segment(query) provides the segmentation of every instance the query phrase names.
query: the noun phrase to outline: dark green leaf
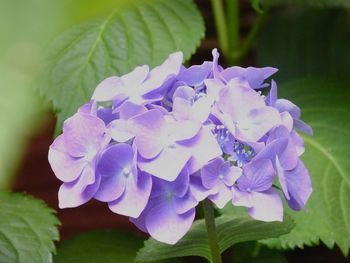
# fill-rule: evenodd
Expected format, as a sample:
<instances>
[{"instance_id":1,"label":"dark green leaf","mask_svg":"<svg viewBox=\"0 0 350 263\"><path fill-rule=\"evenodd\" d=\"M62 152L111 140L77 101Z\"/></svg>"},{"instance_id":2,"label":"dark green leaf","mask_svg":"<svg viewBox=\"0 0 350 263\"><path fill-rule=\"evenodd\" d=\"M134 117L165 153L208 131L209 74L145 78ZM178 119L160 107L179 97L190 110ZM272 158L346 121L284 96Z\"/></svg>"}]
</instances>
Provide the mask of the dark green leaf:
<instances>
[{"instance_id":1,"label":"dark green leaf","mask_svg":"<svg viewBox=\"0 0 350 263\"><path fill-rule=\"evenodd\" d=\"M133 263L137 251L143 246L143 238L138 237L129 232L110 230L112 231L104 230L99 231L85 232L65 241L57 247L57 254L54 258L54 263ZM164 261L156 263L166 263Z\"/></svg>"},{"instance_id":2,"label":"dark green leaf","mask_svg":"<svg viewBox=\"0 0 350 263\"><path fill-rule=\"evenodd\" d=\"M219 244L221 252L238 243L248 241L263 239L268 237L277 236L287 233L293 228L294 224L290 217L286 217L283 223L277 222L267 223L251 219L246 216L237 217L224 215L217 218L216 221ZM176 244L174 245L167 245L152 239L147 240L144 247L139 251L136 259L139 262L146 262L152 260L157 260L177 257L190 256L200 256L210 260L210 253L206 229L204 220L197 220L193 225L189 233Z\"/></svg>"},{"instance_id":3,"label":"dark green leaf","mask_svg":"<svg viewBox=\"0 0 350 263\"><path fill-rule=\"evenodd\" d=\"M113 10L109 16L101 20L90 22L74 28L57 39L51 48L53 51L49 59L50 63L48 67L47 78L42 87L43 94L51 101L58 114L58 131L60 128L63 120L74 113L79 106L89 101L93 91L98 83L103 79L112 75L120 75L128 72L138 65L147 64L153 67L160 63L172 52L179 50L183 51L186 59L194 52L204 34L204 26L202 18L198 10L192 1L186 0L169 1L163 0L123 0L126 4L121 8Z\"/></svg>"},{"instance_id":4,"label":"dark green leaf","mask_svg":"<svg viewBox=\"0 0 350 263\"><path fill-rule=\"evenodd\" d=\"M270 65L281 69L275 77L279 80L284 80L297 77L303 77L316 74L348 75L350 67L350 54L349 50L350 42L350 20L346 10L304 10L289 8L272 14L269 23L266 24L260 35L261 37L258 43L257 54L258 64L262 66Z\"/></svg>"},{"instance_id":5,"label":"dark green leaf","mask_svg":"<svg viewBox=\"0 0 350 263\"><path fill-rule=\"evenodd\" d=\"M142 245L143 240L130 233L119 231L95 231L93 232L88 232L80 234L71 239L64 242L57 247L57 254L54 259L54 263L101 263L99 262L108 263L129 263L133 262L137 251Z\"/></svg>"},{"instance_id":6,"label":"dark green leaf","mask_svg":"<svg viewBox=\"0 0 350 263\"><path fill-rule=\"evenodd\" d=\"M269 249L265 246L258 242L246 242L235 245L232 249L233 261L231 262L238 263L287 263L288 261L286 257L280 252L276 250Z\"/></svg>"},{"instance_id":7,"label":"dark green leaf","mask_svg":"<svg viewBox=\"0 0 350 263\"><path fill-rule=\"evenodd\" d=\"M12 193L0 192L0 263L48 263L52 262L52 254L55 250L54 241L59 239L57 227L59 223L58 219L53 214L53 210L49 208L41 201L25 195Z\"/></svg>"},{"instance_id":8,"label":"dark green leaf","mask_svg":"<svg viewBox=\"0 0 350 263\"><path fill-rule=\"evenodd\" d=\"M302 111L302 118L313 127L314 133L313 137L304 136L306 150L302 158L311 173L313 185L313 193L309 201L306 211L296 212L290 212L297 225L289 234L263 242L271 246L281 248L291 248L317 244L320 240L332 248L335 242L346 256L349 251L350 243L350 163L348 158L350 153L350 98L349 79L308 78L293 81L280 85L279 92L280 97L288 98L301 107Z\"/></svg>"},{"instance_id":9,"label":"dark green leaf","mask_svg":"<svg viewBox=\"0 0 350 263\"><path fill-rule=\"evenodd\" d=\"M302 6L321 7L350 7L350 1L348 0L265 0L265 2L271 5L297 5Z\"/></svg>"}]
</instances>

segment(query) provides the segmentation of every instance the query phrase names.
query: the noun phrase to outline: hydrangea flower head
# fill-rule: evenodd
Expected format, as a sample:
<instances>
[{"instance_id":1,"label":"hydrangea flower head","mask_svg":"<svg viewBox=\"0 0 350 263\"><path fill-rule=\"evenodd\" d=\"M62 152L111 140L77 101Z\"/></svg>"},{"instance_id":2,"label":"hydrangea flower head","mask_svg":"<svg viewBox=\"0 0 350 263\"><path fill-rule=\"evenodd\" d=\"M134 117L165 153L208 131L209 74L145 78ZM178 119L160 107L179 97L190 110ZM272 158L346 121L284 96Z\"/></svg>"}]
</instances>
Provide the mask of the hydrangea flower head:
<instances>
[{"instance_id":1,"label":"hydrangea flower head","mask_svg":"<svg viewBox=\"0 0 350 263\"><path fill-rule=\"evenodd\" d=\"M313 134L311 127L301 120L301 109L291 102L277 97L277 83L267 80L278 70L274 68L234 67L224 68L218 64L219 53L213 49L213 60L187 68L182 65L182 52L173 53L159 66L151 70L147 65L136 67L132 72L122 76L113 76L105 79L97 86L90 101L79 109L77 113L65 122L62 135L56 138L49 150L49 161L55 174L63 183L59 191L59 202L61 208L78 206L93 198L106 203L112 212L127 216L140 229L159 241L173 245L188 232L195 218L195 209L199 202L207 198L220 209L229 203L235 206L245 206L253 219L265 221L283 221L283 197L292 210L304 209L312 191L311 179L307 170L300 158L304 151L304 143L297 131Z\"/></svg>"}]
</instances>

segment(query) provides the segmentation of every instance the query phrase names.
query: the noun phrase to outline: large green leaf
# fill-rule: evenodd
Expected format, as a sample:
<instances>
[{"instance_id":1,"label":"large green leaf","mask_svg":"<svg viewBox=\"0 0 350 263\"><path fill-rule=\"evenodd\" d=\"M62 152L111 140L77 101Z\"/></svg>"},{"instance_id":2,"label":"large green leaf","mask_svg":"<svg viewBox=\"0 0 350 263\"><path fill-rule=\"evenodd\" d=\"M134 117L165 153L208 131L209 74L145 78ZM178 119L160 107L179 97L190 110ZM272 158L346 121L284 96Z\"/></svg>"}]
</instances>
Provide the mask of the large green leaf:
<instances>
[{"instance_id":1,"label":"large green leaf","mask_svg":"<svg viewBox=\"0 0 350 263\"><path fill-rule=\"evenodd\" d=\"M125 5L112 11L109 16L103 19L82 24L65 33L57 39L51 48L53 50L49 58L50 65L48 66L47 79L42 86L42 93L52 101L54 107L58 113L58 130L63 120L74 113L79 106L89 101L95 87L101 80L112 75L118 75L126 73L138 65L147 64L153 67L160 63L172 52L180 50L184 52L185 58L189 58L199 44L201 39L204 35L204 26L202 18L198 10L191 0L168 1L164 0L124 0Z\"/></svg>"},{"instance_id":2,"label":"large green leaf","mask_svg":"<svg viewBox=\"0 0 350 263\"><path fill-rule=\"evenodd\" d=\"M290 217L286 217L283 223L277 222L267 223L251 219L246 216L242 216L236 217L228 215L224 215L216 218L217 234L219 245L221 252L238 243L247 241L258 240L273 236L276 237L289 232L293 228L294 224ZM206 258L210 261L211 258L207 234L204 220L197 220L193 225L189 232L179 242L174 245L168 245L157 241L151 238L145 242L145 246L139 251L136 260L139 262L145 262L177 257L190 256L200 256Z\"/></svg>"},{"instance_id":3,"label":"large green leaf","mask_svg":"<svg viewBox=\"0 0 350 263\"><path fill-rule=\"evenodd\" d=\"M142 245L143 240L130 233L118 231L94 231L80 234L71 239L64 242L57 247L57 254L54 258L54 263L101 263L99 262L108 263L129 263L133 262L137 251Z\"/></svg>"},{"instance_id":4,"label":"large green leaf","mask_svg":"<svg viewBox=\"0 0 350 263\"><path fill-rule=\"evenodd\" d=\"M56 251L53 241L58 240L58 233L57 226L59 223L58 219L53 215L53 210L49 208L41 201L25 195L12 193L0 192L0 263L48 263L52 262L52 252Z\"/></svg>"},{"instance_id":5,"label":"large green leaf","mask_svg":"<svg viewBox=\"0 0 350 263\"><path fill-rule=\"evenodd\" d=\"M309 201L306 211L296 212L290 212L297 226L288 234L265 242L267 244L274 247L290 248L316 244L321 240L328 246L332 248L335 242L347 256L350 246L350 164L349 160L350 150L350 98L349 79L306 78L285 83L279 87L279 95L291 100L300 106L302 110L302 118L313 127L314 133L313 137L304 136L306 151L302 157L312 176L313 192Z\"/></svg>"},{"instance_id":6,"label":"large green leaf","mask_svg":"<svg viewBox=\"0 0 350 263\"><path fill-rule=\"evenodd\" d=\"M321 7L342 7L340 6L346 7L350 7L350 1L348 0L267 0L263 1L265 2L272 5L298 5L302 6Z\"/></svg>"},{"instance_id":7,"label":"large green leaf","mask_svg":"<svg viewBox=\"0 0 350 263\"><path fill-rule=\"evenodd\" d=\"M133 263L137 252L143 246L143 239L129 232L110 230L101 230L99 231L94 231L82 233L70 239L65 241L57 247L57 254L54 258L54 263L129 263ZM179 261L172 261L172 263L181 262ZM164 261L156 263L166 263Z\"/></svg>"},{"instance_id":8,"label":"large green leaf","mask_svg":"<svg viewBox=\"0 0 350 263\"><path fill-rule=\"evenodd\" d=\"M350 42L350 20L346 10L309 10L288 8L279 10L271 14L270 20L265 26L261 33L257 48L257 56L258 64L262 66L270 65L281 69L275 77L279 80L284 80L297 77L304 77L316 74L348 75L350 66L350 54L349 50Z\"/></svg>"}]
</instances>

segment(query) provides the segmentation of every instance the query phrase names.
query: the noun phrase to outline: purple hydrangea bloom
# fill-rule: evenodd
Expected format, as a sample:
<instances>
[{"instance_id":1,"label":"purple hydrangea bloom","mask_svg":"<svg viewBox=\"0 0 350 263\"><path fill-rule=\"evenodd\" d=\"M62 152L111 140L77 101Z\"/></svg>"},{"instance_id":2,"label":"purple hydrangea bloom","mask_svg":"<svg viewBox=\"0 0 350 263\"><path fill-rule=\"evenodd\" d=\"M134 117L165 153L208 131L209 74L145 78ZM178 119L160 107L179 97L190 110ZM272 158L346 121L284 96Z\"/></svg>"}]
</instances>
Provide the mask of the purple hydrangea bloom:
<instances>
[{"instance_id":1,"label":"purple hydrangea bloom","mask_svg":"<svg viewBox=\"0 0 350 263\"><path fill-rule=\"evenodd\" d=\"M132 217L138 217L146 206L151 191L152 183L151 175L142 172L138 170L136 160L138 151L128 144L121 143L110 146L102 155L98 164L97 171L101 179L101 182L98 190L94 196L96 199L104 202L108 202L109 208L116 213Z\"/></svg>"},{"instance_id":2,"label":"purple hydrangea bloom","mask_svg":"<svg viewBox=\"0 0 350 263\"><path fill-rule=\"evenodd\" d=\"M294 209L299 210L305 206L306 202L311 194L312 190L310 177L304 166L300 160L293 138L288 131L286 127L280 126L271 131L266 143L266 147L255 156L254 160L265 159L270 159L273 165L277 175L282 189L288 203ZM300 182L297 188L295 182L296 178ZM298 175L292 176L297 171L298 171Z\"/></svg>"},{"instance_id":3,"label":"purple hydrangea bloom","mask_svg":"<svg viewBox=\"0 0 350 263\"><path fill-rule=\"evenodd\" d=\"M268 102L269 105L276 108L279 112L284 113L289 113L293 120L293 126L294 128L303 132L307 134L312 135L313 133L312 128L307 124L301 120L300 121L301 112L300 108L290 101L285 99L278 99L277 96L277 86L276 82L272 80L271 89L267 98Z\"/></svg>"},{"instance_id":4,"label":"purple hydrangea bloom","mask_svg":"<svg viewBox=\"0 0 350 263\"><path fill-rule=\"evenodd\" d=\"M104 122L94 115L79 112L65 121L63 129L63 134L56 138L56 139L50 147L49 154L49 162L57 178L63 181L59 191L59 208L71 207L75 207L85 203L93 197L97 190L100 182L100 177L95 174L96 163L98 159L99 152L107 146L110 140L109 136L106 133L106 128Z\"/></svg>"},{"instance_id":5,"label":"purple hydrangea bloom","mask_svg":"<svg viewBox=\"0 0 350 263\"><path fill-rule=\"evenodd\" d=\"M208 189L213 189L213 193L208 196L209 199L217 205L217 207L222 208L232 199L231 189L235 182L240 177L242 172L240 168L231 165L229 161L224 161L222 157L218 157L210 162L201 169L201 177L203 186Z\"/></svg>"},{"instance_id":6,"label":"purple hydrangea bloom","mask_svg":"<svg viewBox=\"0 0 350 263\"><path fill-rule=\"evenodd\" d=\"M130 220L143 231L149 233L154 238L159 241L170 244L174 244L185 235L192 225L195 215L195 208L198 203L197 201L191 193L189 186L189 175L187 169L184 169L174 181L170 182L160 179L154 178L151 196L147 206L144 210L139 218Z\"/></svg>"},{"instance_id":7,"label":"purple hydrangea bloom","mask_svg":"<svg viewBox=\"0 0 350 263\"><path fill-rule=\"evenodd\" d=\"M221 90L219 100L218 99L215 115L223 124L235 138L245 142L255 142L262 138L267 132L277 125L281 123L281 119L277 110L272 107L266 105L263 97L252 89L245 86L235 85L236 83L229 82L227 87Z\"/></svg>"},{"instance_id":8,"label":"purple hydrangea bloom","mask_svg":"<svg viewBox=\"0 0 350 263\"><path fill-rule=\"evenodd\" d=\"M112 101L115 107L119 107L123 102L128 101L142 105L161 100L163 97L165 92L174 80L175 76L179 73L183 57L181 51L170 55L164 63L150 71L147 65L136 67L132 72L120 77L111 77L104 80L98 85L92 97L95 101Z\"/></svg>"},{"instance_id":9,"label":"purple hydrangea bloom","mask_svg":"<svg viewBox=\"0 0 350 263\"><path fill-rule=\"evenodd\" d=\"M273 221L283 221L283 205L279 194L272 186L274 178L274 170L271 161L267 159L261 159L263 160L253 161L245 166L243 169L243 174L237 181L237 186L232 187L233 197L232 201L234 205L247 207L249 215L256 219L268 222Z\"/></svg>"},{"instance_id":10,"label":"purple hydrangea bloom","mask_svg":"<svg viewBox=\"0 0 350 263\"><path fill-rule=\"evenodd\" d=\"M231 201L233 205L247 207L250 216L261 221L283 221L282 196L293 210L304 209L312 191L310 175L300 158L304 151L304 142L296 130L312 134L312 128L300 120L301 110L290 101L277 98L277 86L273 80L269 94L265 98L259 90L269 86L267 79L278 70L270 67L261 68L221 67L218 62L219 53L213 49L213 60L186 68L182 64L182 52L173 53L159 66L151 70L146 66L137 67L131 72L123 76L107 78L98 85L90 102L79 108L77 113L65 122L62 135L56 138L49 150L49 162L58 179L63 182L59 192L59 204L61 208L78 206L93 198L106 203L112 212L127 216L139 228L161 242L174 244L185 235L192 225L197 204L207 198L221 208Z\"/></svg>"}]
</instances>

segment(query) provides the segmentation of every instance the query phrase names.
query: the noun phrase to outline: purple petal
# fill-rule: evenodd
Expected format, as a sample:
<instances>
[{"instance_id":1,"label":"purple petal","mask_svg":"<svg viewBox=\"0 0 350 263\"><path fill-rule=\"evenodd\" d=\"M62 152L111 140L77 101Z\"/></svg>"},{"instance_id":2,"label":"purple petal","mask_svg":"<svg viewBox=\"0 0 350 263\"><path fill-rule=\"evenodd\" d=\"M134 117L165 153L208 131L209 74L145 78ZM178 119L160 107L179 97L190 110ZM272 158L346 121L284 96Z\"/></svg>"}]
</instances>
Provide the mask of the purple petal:
<instances>
[{"instance_id":1,"label":"purple petal","mask_svg":"<svg viewBox=\"0 0 350 263\"><path fill-rule=\"evenodd\" d=\"M187 193L184 196L180 197L175 197L173 201L174 203L174 208L176 213L179 214L183 214L194 208L198 205L198 202L192 194L190 190L188 189Z\"/></svg>"},{"instance_id":2,"label":"purple petal","mask_svg":"<svg viewBox=\"0 0 350 263\"><path fill-rule=\"evenodd\" d=\"M223 172L224 177L223 175L222 181L225 183L226 186L232 186L242 174L242 169L238 167L232 166L230 166L230 162L226 162L222 169L224 169Z\"/></svg>"},{"instance_id":3,"label":"purple petal","mask_svg":"<svg viewBox=\"0 0 350 263\"><path fill-rule=\"evenodd\" d=\"M203 186L207 188L207 189L211 189L216 186L220 182L219 178L220 172L221 174L221 169L224 163L224 161L222 157L218 157L211 161L207 164L202 167L201 172L202 182Z\"/></svg>"},{"instance_id":4,"label":"purple petal","mask_svg":"<svg viewBox=\"0 0 350 263\"><path fill-rule=\"evenodd\" d=\"M289 112L293 119L299 119L301 114L300 109L300 108L290 101L285 99L278 99L275 104L275 106L279 111L280 112Z\"/></svg>"},{"instance_id":5,"label":"purple petal","mask_svg":"<svg viewBox=\"0 0 350 263\"><path fill-rule=\"evenodd\" d=\"M115 213L136 218L139 216L146 206L150 195L152 186L152 182L151 175L145 173L139 172L138 175L138 179L136 183L134 179L131 175L126 181L125 190L122 196L116 200L108 203L110 209Z\"/></svg>"},{"instance_id":6,"label":"purple petal","mask_svg":"<svg viewBox=\"0 0 350 263\"><path fill-rule=\"evenodd\" d=\"M165 146L164 137L168 133L167 129L166 124L163 113L158 110L154 109L144 113L136 116L130 120L130 128L132 132L136 135L135 139L135 143L141 156L147 159L153 158L159 154Z\"/></svg>"},{"instance_id":7,"label":"purple petal","mask_svg":"<svg viewBox=\"0 0 350 263\"><path fill-rule=\"evenodd\" d=\"M312 127L307 124L301 120L295 119L294 120L294 128L302 132L311 136L313 135L313 131Z\"/></svg>"},{"instance_id":8,"label":"purple petal","mask_svg":"<svg viewBox=\"0 0 350 263\"><path fill-rule=\"evenodd\" d=\"M290 171L285 171L285 175L287 183L288 190L290 198L287 202L290 207L295 210L299 210L304 208L312 192L312 185L310 175L301 160L299 162L296 168Z\"/></svg>"},{"instance_id":9,"label":"purple petal","mask_svg":"<svg viewBox=\"0 0 350 263\"><path fill-rule=\"evenodd\" d=\"M119 142L126 142L134 138L135 134L130 129L127 121L123 119L119 119L111 122L107 127L107 132L114 141Z\"/></svg>"},{"instance_id":10,"label":"purple petal","mask_svg":"<svg viewBox=\"0 0 350 263\"><path fill-rule=\"evenodd\" d=\"M251 191L260 192L269 189L272 185L274 178L274 170L271 161L267 159L260 159L262 160L252 161L244 166L243 170L243 174L237 181L239 189L243 191Z\"/></svg>"},{"instance_id":11,"label":"purple petal","mask_svg":"<svg viewBox=\"0 0 350 263\"><path fill-rule=\"evenodd\" d=\"M284 113L280 113L281 118L282 122L282 125L287 128L288 131L291 132L293 128L293 120L291 116L288 112L282 112Z\"/></svg>"},{"instance_id":12,"label":"purple petal","mask_svg":"<svg viewBox=\"0 0 350 263\"><path fill-rule=\"evenodd\" d=\"M177 52L169 55L169 56L161 65L156 67L152 69L144 83L142 85L140 89L141 89L143 94L145 94L153 91L160 88L160 87L165 88L164 85L166 83L170 84L169 80L174 77L179 73L181 66L183 58L183 56L182 52Z\"/></svg>"},{"instance_id":13,"label":"purple petal","mask_svg":"<svg viewBox=\"0 0 350 263\"><path fill-rule=\"evenodd\" d=\"M103 80L96 88L92 96L92 99L98 101L109 101L113 99L119 92L123 91L124 84L120 77L113 76Z\"/></svg>"},{"instance_id":14,"label":"purple petal","mask_svg":"<svg viewBox=\"0 0 350 263\"><path fill-rule=\"evenodd\" d=\"M191 86L197 86L202 84L204 80L208 78L210 75L212 71L213 63L208 61L206 61L201 65L195 65L188 68L181 68L180 72L177 78L180 81L182 81L186 83Z\"/></svg>"},{"instance_id":15,"label":"purple petal","mask_svg":"<svg viewBox=\"0 0 350 263\"><path fill-rule=\"evenodd\" d=\"M213 195L209 195L209 197L208 197L217 207L221 209L222 208L232 199L232 194L231 189L222 183L220 183L218 189L218 193Z\"/></svg>"},{"instance_id":16,"label":"purple petal","mask_svg":"<svg viewBox=\"0 0 350 263\"><path fill-rule=\"evenodd\" d=\"M263 97L261 97L259 93L247 87L241 86L230 86L221 90L218 104L220 109L225 113L229 114L233 120L239 120L243 117L247 116L252 110L260 108L265 107L265 103Z\"/></svg>"},{"instance_id":17,"label":"purple petal","mask_svg":"<svg viewBox=\"0 0 350 263\"><path fill-rule=\"evenodd\" d=\"M80 206L90 200L95 194L99 186L100 182L100 176L95 176L94 168L88 165L84 169L80 177L76 181L62 184L59 190L58 196L59 202L59 208L67 208Z\"/></svg>"},{"instance_id":18,"label":"purple petal","mask_svg":"<svg viewBox=\"0 0 350 263\"><path fill-rule=\"evenodd\" d=\"M147 65L142 65L144 66L139 66L129 73L126 74L122 76L121 77L122 82L123 80L124 86L127 90L128 89L134 88L135 89L141 85L144 80L145 80L149 73L149 66Z\"/></svg>"},{"instance_id":19,"label":"purple petal","mask_svg":"<svg viewBox=\"0 0 350 263\"><path fill-rule=\"evenodd\" d=\"M197 122L193 120L181 120L183 121L169 122L168 123L168 128L170 132L169 132L171 136L170 137L172 141L182 141L191 139L197 135L202 126L200 122Z\"/></svg>"},{"instance_id":20,"label":"purple petal","mask_svg":"<svg viewBox=\"0 0 350 263\"><path fill-rule=\"evenodd\" d=\"M127 120L133 117L146 112L148 110L144 106L138 105L128 101L127 101L119 108L120 118L124 120Z\"/></svg>"},{"instance_id":21,"label":"purple petal","mask_svg":"<svg viewBox=\"0 0 350 263\"><path fill-rule=\"evenodd\" d=\"M285 172L279 160L278 155L277 157L276 155L274 165L275 163L275 168L278 178L281 188L286 197L287 200L291 198L290 197L287 188L287 184L285 176Z\"/></svg>"},{"instance_id":22,"label":"purple petal","mask_svg":"<svg viewBox=\"0 0 350 263\"><path fill-rule=\"evenodd\" d=\"M266 99L267 99L267 104L270 106L274 107L277 100L278 99L277 94L277 85L275 81L273 79L271 82L271 88L268 95Z\"/></svg>"},{"instance_id":23,"label":"purple petal","mask_svg":"<svg viewBox=\"0 0 350 263\"><path fill-rule=\"evenodd\" d=\"M180 97L175 97L173 103L173 115L175 119L179 121L184 120L190 120L192 116L191 115L191 105L190 101L187 100Z\"/></svg>"},{"instance_id":24,"label":"purple petal","mask_svg":"<svg viewBox=\"0 0 350 263\"><path fill-rule=\"evenodd\" d=\"M221 90L225 88L225 84L221 81L218 79L206 79L204 82L206 86L207 90L207 96L213 101L218 101Z\"/></svg>"},{"instance_id":25,"label":"purple petal","mask_svg":"<svg viewBox=\"0 0 350 263\"><path fill-rule=\"evenodd\" d=\"M283 152L287 147L288 143L288 139L286 138L280 138L275 140L274 140L266 145L266 147L261 150L254 158L253 160L268 159L269 159L274 162L275 160L275 156L278 156L282 154Z\"/></svg>"},{"instance_id":26,"label":"purple petal","mask_svg":"<svg viewBox=\"0 0 350 263\"><path fill-rule=\"evenodd\" d=\"M272 188L268 190L263 192L252 192L253 207L249 208L248 212L251 217L255 219L267 222L278 221L283 222L283 206L282 201L278 193L275 189Z\"/></svg>"},{"instance_id":27,"label":"purple petal","mask_svg":"<svg viewBox=\"0 0 350 263\"><path fill-rule=\"evenodd\" d=\"M145 224L150 235L155 239L161 242L169 244L174 244L180 240L189 230L192 225L195 215L195 209L192 209L187 212L183 214L178 214L170 207L168 203L162 202L152 208L147 215L145 220Z\"/></svg>"},{"instance_id":28,"label":"purple petal","mask_svg":"<svg viewBox=\"0 0 350 263\"><path fill-rule=\"evenodd\" d=\"M108 202L115 200L123 194L126 186L127 177L131 177L136 176L133 172L133 165L134 154L133 150L131 146L127 144L115 144L107 149L103 154L100 159L97 166L97 171L101 178L101 183L99 188L95 196L96 199L101 201Z\"/></svg>"},{"instance_id":29,"label":"purple petal","mask_svg":"<svg viewBox=\"0 0 350 263\"><path fill-rule=\"evenodd\" d=\"M304 144L304 140L302 138L296 131L292 131L290 134L290 137L296 149L298 156L300 156L304 153L305 149Z\"/></svg>"},{"instance_id":30,"label":"purple petal","mask_svg":"<svg viewBox=\"0 0 350 263\"><path fill-rule=\"evenodd\" d=\"M151 196L152 199L159 198L162 196L168 197L169 192L172 196L181 197L182 197L187 193L189 186L189 176L187 168L184 168L179 175L175 180L171 182L154 177L153 178L153 185L152 189Z\"/></svg>"},{"instance_id":31,"label":"purple petal","mask_svg":"<svg viewBox=\"0 0 350 263\"><path fill-rule=\"evenodd\" d=\"M169 181L173 181L177 178L181 171L185 166L191 156L190 150L186 147L178 144L174 144L174 145L164 148L159 155L154 158L150 160L142 159L144 158L139 158L138 165L140 169L148 173L152 174L152 175L161 179Z\"/></svg>"},{"instance_id":32,"label":"purple petal","mask_svg":"<svg viewBox=\"0 0 350 263\"><path fill-rule=\"evenodd\" d=\"M63 131L63 136L67 151L71 156L76 157L81 157L92 154L96 153L99 149L101 144L106 140L105 135L105 125L103 121L96 116L80 113L76 113L74 116L66 120L64 124Z\"/></svg>"},{"instance_id":33,"label":"purple petal","mask_svg":"<svg viewBox=\"0 0 350 263\"><path fill-rule=\"evenodd\" d=\"M278 111L271 107L266 106L259 109L255 109L249 112L248 116L241 116L237 122L237 130L235 134L236 138L245 141L255 142L262 138L266 133L274 127L281 123L281 119Z\"/></svg>"},{"instance_id":34,"label":"purple petal","mask_svg":"<svg viewBox=\"0 0 350 263\"><path fill-rule=\"evenodd\" d=\"M174 102L175 98L181 98L187 100L195 96L195 91L192 87L186 86L179 86L175 91L172 98Z\"/></svg>"},{"instance_id":35,"label":"purple petal","mask_svg":"<svg viewBox=\"0 0 350 263\"><path fill-rule=\"evenodd\" d=\"M97 114L97 105L96 101L92 100L90 102L83 105L84 106L79 107L78 111L79 113L94 115L96 116Z\"/></svg>"},{"instance_id":36,"label":"purple petal","mask_svg":"<svg viewBox=\"0 0 350 263\"><path fill-rule=\"evenodd\" d=\"M192 174L200 169L211 160L221 155L222 151L215 137L212 133L210 127L204 126L195 138L187 142L187 146L191 147L192 157L188 165L189 173Z\"/></svg>"},{"instance_id":37,"label":"purple petal","mask_svg":"<svg viewBox=\"0 0 350 263\"><path fill-rule=\"evenodd\" d=\"M254 206L253 205L252 193L250 193L245 191L241 191L238 187L234 186L232 188L232 204L236 206L242 206L250 208Z\"/></svg>"},{"instance_id":38,"label":"purple petal","mask_svg":"<svg viewBox=\"0 0 350 263\"><path fill-rule=\"evenodd\" d=\"M65 147L64 142L63 135L59 135L55 140L50 147L48 157L49 162L53 171L58 179L64 182L71 182L75 180L79 177L82 172L84 168L89 163L85 159L81 158L76 158L72 157L67 153L65 151Z\"/></svg>"},{"instance_id":39,"label":"purple petal","mask_svg":"<svg viewBox=\"0 0 350 263\"><path fill-rule=\"evenodd\" d=\"M98 118L99 118L107 125L114 120L119 119L119 113L114 113L112 108L104 108L102 107L98 109L97 114Z\"/></svg>"},{"instance_id":40,"label":"purple petal","mask_svg":"<svg viewBox=\"0 0 350 263\"><path fill-rule=\"evenodd\" d=\"M200 172L195 173L197 174L191 175L190 180L190 189L193 195L198 202L202 201L203 200L209 196L210 194L214 194L218 191L217 190L216 188L209 189L209 190L203 186L202 181L200 176Z\"/></svg>"},{"instance_id":41,"label":"purple petal","mask_svg":"<svg viewBox=\"0 0 350 263\"><path fill-rule=\"evenodd\" d=\"M227 81L237 77L242 78L247 81L252 89L258 89L262 88L263 81L278 71L279 70L271 67L258 68L252 67L244 68L236 66L225 69L221 73L222 77Z\"/></svg>"}]
</instances>

